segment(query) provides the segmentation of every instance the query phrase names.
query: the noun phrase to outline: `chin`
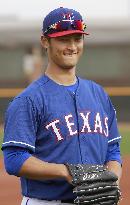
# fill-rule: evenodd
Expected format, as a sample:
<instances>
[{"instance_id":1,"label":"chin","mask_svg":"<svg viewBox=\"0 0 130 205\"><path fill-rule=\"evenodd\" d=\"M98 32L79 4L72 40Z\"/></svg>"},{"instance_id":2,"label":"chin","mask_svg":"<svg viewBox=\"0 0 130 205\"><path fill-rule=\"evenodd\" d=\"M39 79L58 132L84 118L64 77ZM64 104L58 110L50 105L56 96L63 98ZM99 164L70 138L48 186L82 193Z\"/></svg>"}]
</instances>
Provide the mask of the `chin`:
<instances>
[{"instance_id":1,"label":"chin","mask_svg":"<svg viewBox=\"0 0 130 205\"><path fill-rule=\"evenodd\" d=\"M65 70L71 70L75 68L75 66L67 66L62 68Z\"/></svg>"},{"instance_id":2,"label":"chin","mask_svg":"<svg viewBox=\"0 0 130 205\"><path fill-rule=\"evenodd\" d=\"M61 67L65 69L69 69L67 70L72 69L76 67L76 64L62 64L62 66Z\"/></svg>"},{"instance_id":3,"label":"chin","mask_svg":"<svg viewBox=\"0 0 130 205\"><path fill-rule=\"evenodd\" d=\"M67 69L71 69L75 67L76 67L77 62L69 62L67 63L63 63L62 66Z\"/></svg>"}]
</instances>

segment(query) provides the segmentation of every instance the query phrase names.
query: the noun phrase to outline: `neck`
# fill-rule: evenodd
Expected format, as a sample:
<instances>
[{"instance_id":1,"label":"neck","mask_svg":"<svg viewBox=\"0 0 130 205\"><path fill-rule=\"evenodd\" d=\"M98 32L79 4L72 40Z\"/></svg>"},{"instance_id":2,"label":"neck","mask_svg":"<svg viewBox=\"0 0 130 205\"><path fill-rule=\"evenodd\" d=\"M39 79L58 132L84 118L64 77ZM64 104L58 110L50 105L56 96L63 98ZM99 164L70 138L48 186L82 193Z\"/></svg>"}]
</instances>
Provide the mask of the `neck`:
<instances>
[{"instance_id":1,"label":"neck","mask_svg":"<svg viewBox=\"0 0 130 205\"><path fill-rule=\"evenodd\" d=\"M71 85L75 83L76 81L75 68L67 69L60 68L55 66L51 66L48 64L47 68L45 72L45 73L49 78L53 80L57 83L63 85Z\"/></svg>"}]
</instances>

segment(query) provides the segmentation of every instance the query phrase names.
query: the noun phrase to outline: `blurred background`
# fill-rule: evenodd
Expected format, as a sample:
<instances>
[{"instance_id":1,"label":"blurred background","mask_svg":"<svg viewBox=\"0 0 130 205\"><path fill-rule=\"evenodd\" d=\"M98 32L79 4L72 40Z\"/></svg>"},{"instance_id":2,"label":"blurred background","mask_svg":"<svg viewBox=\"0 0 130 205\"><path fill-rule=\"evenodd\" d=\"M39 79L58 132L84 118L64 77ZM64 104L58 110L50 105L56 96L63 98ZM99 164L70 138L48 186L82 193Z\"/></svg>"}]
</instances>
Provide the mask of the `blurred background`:
<instances>
[{"instance_id":1,"label":"blurred background","mask_svg":"<svg viewBox=\"0 0 130 205\"><path fill-rule=\"evenodd\" d=\"M0 140L2 143L3 133L4 114L9 102L30 83L37 78L44 72L47 62L47 58L45 53L40 44L40 38L43 18L45 17L47 13L56 8L61 6L76 9L82 14L87 26L87 31L91 34L85 38L85 42L84 53L77 67L77 74L82 77L93 80L102 85L109 94L117 112L117 116L120 132L123 137L121 145L122 156L124 161L123 174L121 184L123 192L123 197L121 205L128 205L130 193L130 180L127 179L126 174L128 167L128 162L130 164L130 112L130 0L97 0L88 0L84 1L68 0L64 1L52 0L45 1L41 0L36 1L32 0L27 1L23 0L20 2L13 0L10 2L6 0L1 2L0 11L0 128ZM2 205L18 205L21 199L19 183L17 177L8 176L3 169L3 163L1 159L0 165L1 171L0 186L6 186L6 190L0 193L0 200L2 201ZM8 184L5 183L5 178L8 178ZM11 200L11 196L13 196L12 203ZM7 193L10 198L7 198ZM3 177L4 183L2 180Z\"/></svg>"}]
</instances>

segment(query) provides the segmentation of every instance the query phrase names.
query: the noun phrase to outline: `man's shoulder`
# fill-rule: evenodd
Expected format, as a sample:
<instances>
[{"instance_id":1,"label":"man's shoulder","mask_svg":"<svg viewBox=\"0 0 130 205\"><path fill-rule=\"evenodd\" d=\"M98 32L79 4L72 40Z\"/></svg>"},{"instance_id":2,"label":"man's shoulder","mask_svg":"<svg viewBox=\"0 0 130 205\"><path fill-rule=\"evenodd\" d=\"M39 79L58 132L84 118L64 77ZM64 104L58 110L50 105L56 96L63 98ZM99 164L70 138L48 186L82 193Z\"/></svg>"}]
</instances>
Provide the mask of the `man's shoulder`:
<instances>
[{"instance_id":1,"label":"man's shoulder","mask_svg":"<svg viewBox=\"0 0 130 205\"><path fill-rule=\"evenodd\" d=\"M92 80L79 77L79 80L85 85L96 88L97 89L99 89L104 90L103 86L96 82Z\"/></svg>"},{"instance_id":2,"label":"man's shoulder","mask_svg":"<svg viewBox=\"0 0 130 205\"><path fill-rule=\"evenodd\" d=\"M43 77L45 76L41 76L40 78L34 81L29 85L20 93L16 96L12 100L9 104L10 105L27 104L25 103L31 102L35 104L36 106L36 104L40 104L41 101L41 103L43 102L44 90L44 86L46 83L47 82L45 78Z\"/></svg>"},{"instance_id":3,"label":"man's shoulder","mask_svg":"<svg viewBox=\"0 0 130 205\"><path fill-rule=\"evenodd\" d=\"M47 79L43 76L41 76L41 77L34 81L29 85L17 96L15 97L27 97L34 98L39 95L40 95L41 90L43 93L44 91L44 87L47 81Z\"/></svg>"},{"instance_id":4,"label":"man's shoulder","mask_svg":"<svg viewBox=\"0 0 130 205\"><path fill-rule=\"evenodd\" d=\"M81 78L79 78L80 81L83 86L82 88L84 89L86 86L86 89L92 92L93 94L102 98L105 98L103 97L107 98L108 95L104 89L103 86L96 82L92 80Z\"/></svg>"}]
</instances>

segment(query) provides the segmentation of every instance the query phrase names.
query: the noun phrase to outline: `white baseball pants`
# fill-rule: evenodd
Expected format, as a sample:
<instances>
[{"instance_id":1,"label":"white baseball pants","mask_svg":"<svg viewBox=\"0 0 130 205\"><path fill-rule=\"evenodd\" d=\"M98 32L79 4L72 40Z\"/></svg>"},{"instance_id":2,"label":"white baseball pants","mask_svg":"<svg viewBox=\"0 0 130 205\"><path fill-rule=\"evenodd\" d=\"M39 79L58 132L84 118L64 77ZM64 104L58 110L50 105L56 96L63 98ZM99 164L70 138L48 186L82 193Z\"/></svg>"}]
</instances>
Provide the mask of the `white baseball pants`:
<instances>
[{"instance_id":1,"label":"white baseball pants","mask_svg":"<svg viewBox=\"0 0 130 205\"><path fill-rule=\"evenodd\" d=\"M61 203L61 201L60 200L56 200L50 201L42 200L33 198L25 197L24 195L21 205L73 205L69 203Z\"/></svg>"}]
</instances>

